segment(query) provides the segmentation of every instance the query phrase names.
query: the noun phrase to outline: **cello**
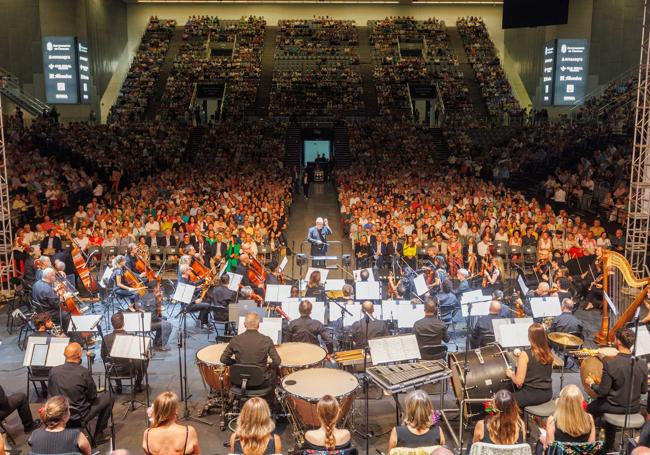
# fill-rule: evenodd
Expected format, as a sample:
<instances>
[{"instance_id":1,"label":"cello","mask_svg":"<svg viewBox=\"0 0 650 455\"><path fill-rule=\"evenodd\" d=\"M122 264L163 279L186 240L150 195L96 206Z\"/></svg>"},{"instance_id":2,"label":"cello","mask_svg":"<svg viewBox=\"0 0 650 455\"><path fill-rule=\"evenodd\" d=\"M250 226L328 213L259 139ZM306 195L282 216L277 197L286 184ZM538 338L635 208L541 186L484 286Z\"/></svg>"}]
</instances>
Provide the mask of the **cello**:
<instances>
[{"instance_id":1,"label":"cello","mask_svg":"<svg viewBox=\"0 0 650 455\"><path fill-rule=\"evenodd\" d=\"M138 273L145 273L149 283L156 281L156 284L152 291L156 302L156 313L158 317L162 317L162 304L163 296L161 288L161 280L162 278L159 273L155 272L149 264L148 262L143 259L140 255L136 255L135 260L135 268Z\"/></svg>"},{"instance_id":2,"label":"cello","mask_svg":"<svg viewBox=\"0 0 650 455\"><path fill-rule=\"evenodd\" d=\"M91 269L88 265L88 258L86 257L76 241L67 231L63 231L72 244L72 248L70 253L76 271L86 290L91 293L97 293L99 289L97 282L91 273Z\"/></svg>"},{"instance_id":3,"label":"cello","mask_svg":"<svg viewBox=\"0 0 650 455\"><path fill-rule=\"evenodd\" d=\"M267 273L263 265L255 258L251 256L247 271L247 276L250 282L255 286L264 289L265 287L265 282L267 277Z\"/></svg>"}]
</instances>

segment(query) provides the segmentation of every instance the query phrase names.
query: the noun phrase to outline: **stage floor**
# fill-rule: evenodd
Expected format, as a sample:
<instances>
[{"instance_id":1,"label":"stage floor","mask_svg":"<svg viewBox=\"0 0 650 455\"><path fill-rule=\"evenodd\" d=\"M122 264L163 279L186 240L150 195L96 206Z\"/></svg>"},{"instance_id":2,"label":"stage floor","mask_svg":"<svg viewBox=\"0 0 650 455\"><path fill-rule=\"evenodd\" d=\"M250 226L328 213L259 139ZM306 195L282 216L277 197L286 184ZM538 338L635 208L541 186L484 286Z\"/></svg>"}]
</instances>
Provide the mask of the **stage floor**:
<instances>
[{"instance_id":1,"label":"stage floor","mask_svg":"<svg viewBox=\"0 0 650 455\"><path fill-rule=\"evenodd\" d=\"M1 383L6 393L25 392L27 384L26 368L22 367L24 354L17 346L17 333L9 335L5 326L7 307L0 309L2 343L0 347L0 371ZM169 319L175 326L168 345L172 350L164 353L156 352L149 366L150 399L160 392L170 390L180 393L179 352L177 348L178 319ZM196 351L214 342L215 335L197 327L194 320L188 319L188 342L187 347L189 402L190 414L195 417L206 401L207 393L195 363ZM131 411L123 418L126 407L121 403L131 395L117 395L114 411L116 438L116 447L139 453L141 449L142 434L147 425L144 407ZM375 449L386 453L389 432L395 423L395 405L392 397L383 396L380 390L373 386L370 390L369 408L371 430L375 436L370 439L370 453L375 453ZM202 452L208 454L226 454L230 450L223 445L229 440L230 432L219 430L219 417L216 413L203 418L214 425L190 422L197 429ZM6 421L8 429L16 441L18 449L28 453L27 437L23 432L18 416L14 412ZM593 345L590 341L600 322L600 312L581 312L578 316L587 324L588 346ZM282 438L284 452L293 447L294 443L290 425L285 419L278 419L277 430ZM361 422L364 416L364 400L360 391L353 406L354 420ZM30 394L32 413L37 417L37 409L44 400L37 397L32 388ZM456 399L449 389L445 397L445 408L457 408ZM105 372L97 349L93 373L97 376ZM457 327L458 335L454 341L464 350L463 321ZM565 373L564 383L580 383L578 373ZM355 433L354 442L363 454L365 445L363 438ZM449 413L453 431L458 432L457 412ZM553 379L555 394L560 390L560 373L555 371ZM102 453L108 453L109 444L99 447ZM434 406L438 407L439 398L433 395ZM453 447L452 438L447 434L448 446ZM137 398L145 402L145 393L140 393ZM456 350L456 345L450 344L450 350ZM323 394L328 392L324 383Z\"/></svg>"}]
</instances>

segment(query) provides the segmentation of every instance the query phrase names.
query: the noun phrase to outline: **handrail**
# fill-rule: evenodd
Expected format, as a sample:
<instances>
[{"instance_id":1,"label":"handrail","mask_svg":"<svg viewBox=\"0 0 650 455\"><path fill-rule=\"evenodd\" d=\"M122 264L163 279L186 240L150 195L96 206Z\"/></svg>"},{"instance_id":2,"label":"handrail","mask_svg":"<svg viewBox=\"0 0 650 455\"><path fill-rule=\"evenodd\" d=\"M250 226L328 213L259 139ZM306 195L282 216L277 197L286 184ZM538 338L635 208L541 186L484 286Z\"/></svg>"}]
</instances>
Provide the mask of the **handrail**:
<instances>
[{"instance_id":1,"label":"handrail","mask_svg":"<svg viewBox=\"0 0 650 455\"><path fill-rule=\"evenodd\" d=\"M619 82L624 79L634 74L638 73L639 65L634 65L616 76L610 80L606 83L601 85L584 96L576 102L577 103L568 110L571 112L582 107L585 102L591 99L599 96L603 93L606 88L610 86L614 83Z\"/></svg>"}]
</instances>

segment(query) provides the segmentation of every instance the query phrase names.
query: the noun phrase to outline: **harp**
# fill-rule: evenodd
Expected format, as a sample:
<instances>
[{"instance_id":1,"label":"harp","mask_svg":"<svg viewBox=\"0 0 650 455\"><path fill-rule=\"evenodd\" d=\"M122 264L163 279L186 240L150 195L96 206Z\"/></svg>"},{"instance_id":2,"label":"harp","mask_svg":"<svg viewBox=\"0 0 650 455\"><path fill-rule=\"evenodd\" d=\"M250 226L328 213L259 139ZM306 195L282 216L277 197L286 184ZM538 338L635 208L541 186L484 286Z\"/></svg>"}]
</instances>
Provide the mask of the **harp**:
<instances>
[{"instance_id":1,"label":"harp","mask_svg":"<svg viewBox=\"0 0 650 455\"><path fill-rule=\"evenodd\" d=\"M640 279L636 277L632 267L623 255L610 250L604 250L602 255L603 267L603 300L602 304L603 312L600 331L595 337L595 341L600 345L605 345L613 342L617 330L623 327L632 320L637 309L644 301L649 290L650 282L650 277ZM610 318L609 305L605 297L609 295L616 308L618 316L613 311Z\"/></svg>"}]
</instances>

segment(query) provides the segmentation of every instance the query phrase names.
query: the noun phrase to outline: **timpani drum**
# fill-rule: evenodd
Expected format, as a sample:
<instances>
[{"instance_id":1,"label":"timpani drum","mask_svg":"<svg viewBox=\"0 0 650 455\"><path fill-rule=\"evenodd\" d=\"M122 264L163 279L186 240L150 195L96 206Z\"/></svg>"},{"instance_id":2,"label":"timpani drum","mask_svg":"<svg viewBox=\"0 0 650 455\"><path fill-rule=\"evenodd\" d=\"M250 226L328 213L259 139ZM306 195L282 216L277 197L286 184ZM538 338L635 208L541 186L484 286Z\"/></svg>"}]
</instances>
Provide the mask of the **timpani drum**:
<instances>
[{"instance_id":1,"label":"timpani drum","mask_svg":"<svg viewBox=\"0 0 650 455\"><path fill-rule=\"evenodd\" d=\"M464 352L450 353L448 357L449 366L451 370L451 379L454 392L459 403L464 399L481 399L490 400L497 391L503 389L512 390L512 383L506 374L509 365L506 352L497 344L490 344L482 348L467 351L468 374L464 378ZM465 408L465 414L467 418L483 414L484 405L480 403L466 403Z\"/></svg>"},{"instance_id":2,"label":"timpani drum","mask_svg":"<svg viewBox=\"0 0 650 455\"><path fill-rule=\"evenodd\" d=\"M604 360L615 356L618 354L618 349L611 347L597 348L597 355L584 358L580 364L580 376L585 392L592 398L598 398L598 396L591 387L587 385L586 380L589 376L598 384L600 384L604 366Z\"/></svg>"},{"instance_id":3,"label":"timpani drum","mask_svg":"<svg viewBox=\"0 0 650 455\"><path fill-rule=\"evenodd\" d=\"M296 371L303 369L317 366L321 366L327 355L326 350L319 346L314 344L298 342L288 342L275 347L281 359L281 366L280 370L282 378Z\"/></svg>"},{"instance_id":4,"label":"timpani drum","mask_svg":"<svg viewBox=\"0 0 650 455\"><path fill-rule=\"evenodd\" d=\"M322 396L328 394L334 397L338 400L341 409L339 421L344 423L353 403L359 383L355 376L345 371L328 368L313 368L296 371L282 379L282 388L285 393L286 404L301 425L306 428L316 428L320 426L317 411L317 403Z\"/></svg>"},{"instance_id":5,"label":"timpani drum","mask_svg":"<svg viewBox=\"0 0 650 455\"><path fill-rule=\"evenodd\" d=\"M226 391L230 389L230 383L229 368L220 362L221 356L225 350L228 343L219 343L207 346L197 351L196 356L196 363L203 381L207 385L214 391Z\"/></svg>"}]
</instances>

